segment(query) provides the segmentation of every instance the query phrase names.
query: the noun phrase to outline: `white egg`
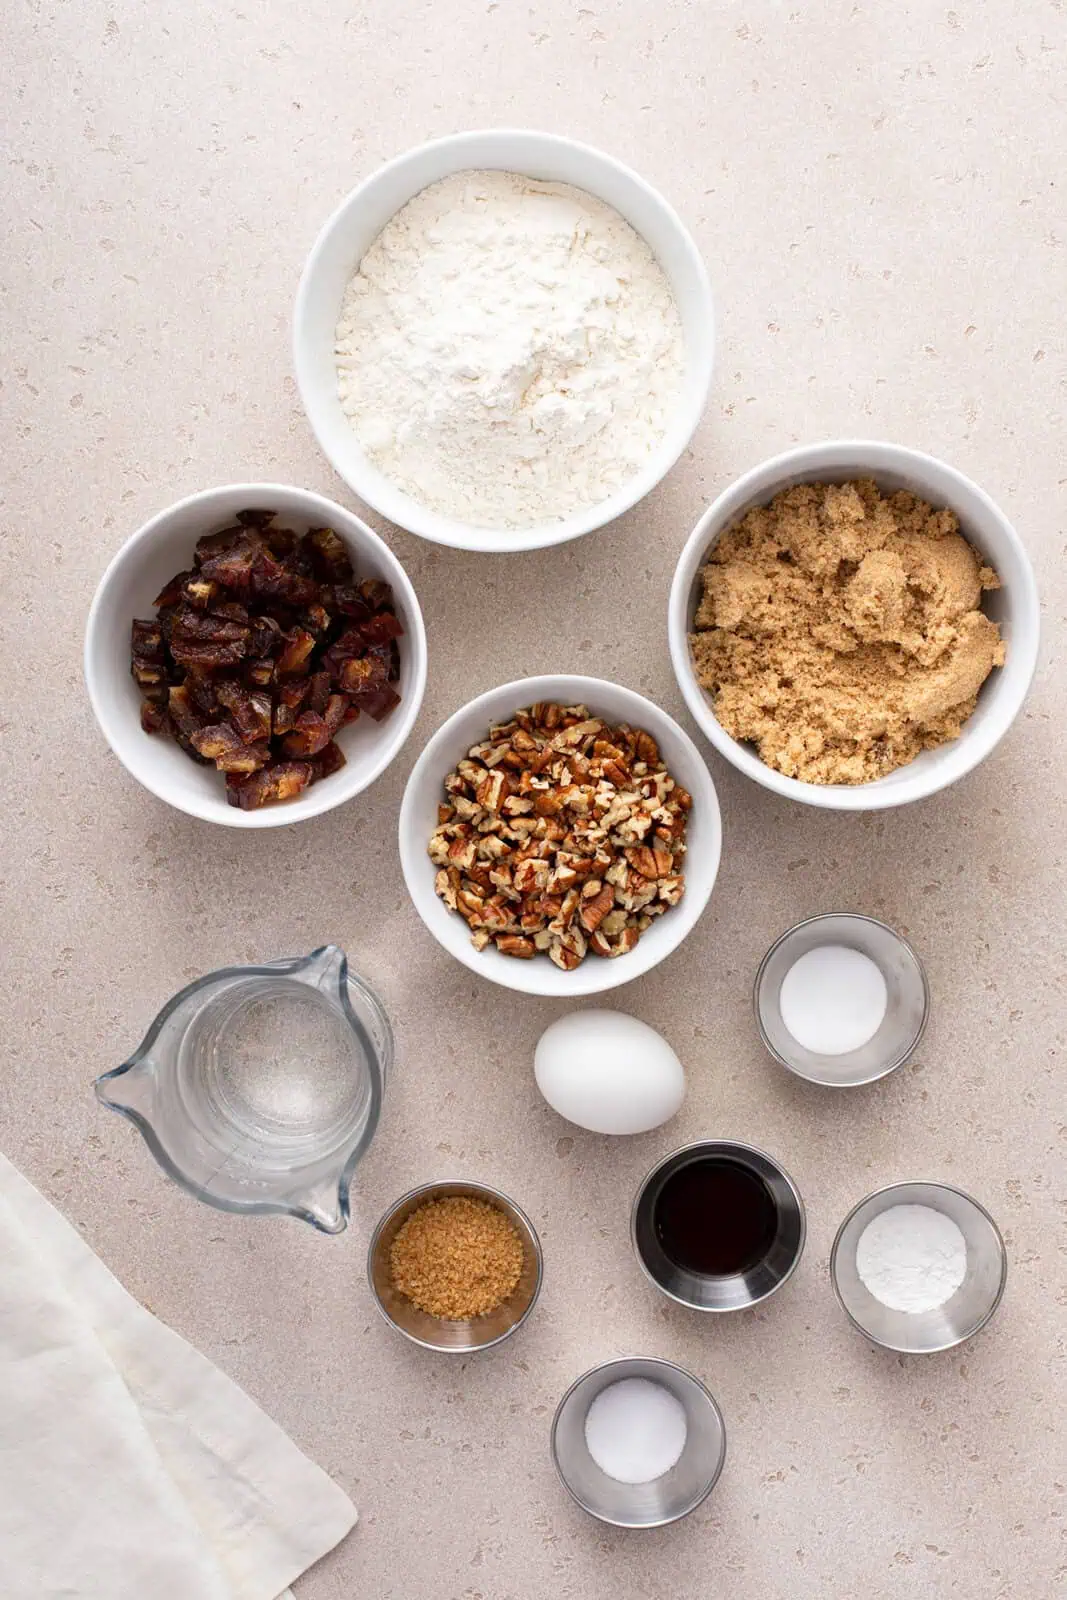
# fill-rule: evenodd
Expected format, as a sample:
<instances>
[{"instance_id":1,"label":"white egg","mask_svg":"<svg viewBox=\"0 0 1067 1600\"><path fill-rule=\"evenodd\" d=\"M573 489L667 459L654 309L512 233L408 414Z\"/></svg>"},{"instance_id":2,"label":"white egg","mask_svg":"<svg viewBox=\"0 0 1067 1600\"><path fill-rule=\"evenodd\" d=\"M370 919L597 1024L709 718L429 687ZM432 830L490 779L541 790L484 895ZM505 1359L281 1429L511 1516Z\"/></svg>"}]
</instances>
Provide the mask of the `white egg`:
<instances>
[{"instance_id":1,"label":"white egg","mask_svg":"<svg viewBox=\"0 0 1067 1600\"><path fill-rule=\"evenodd\" d=\"M549 1025L537 1043L534 1063L536 1082L547 1103L567 1120L593 1132L622 1135L649 1131L671 1118L679 1109L685 1094L685 1074L677 1055L662 1036L644 1022L619 1012L595 1009L574 1012Z\"/></svg>"}]
</instances>

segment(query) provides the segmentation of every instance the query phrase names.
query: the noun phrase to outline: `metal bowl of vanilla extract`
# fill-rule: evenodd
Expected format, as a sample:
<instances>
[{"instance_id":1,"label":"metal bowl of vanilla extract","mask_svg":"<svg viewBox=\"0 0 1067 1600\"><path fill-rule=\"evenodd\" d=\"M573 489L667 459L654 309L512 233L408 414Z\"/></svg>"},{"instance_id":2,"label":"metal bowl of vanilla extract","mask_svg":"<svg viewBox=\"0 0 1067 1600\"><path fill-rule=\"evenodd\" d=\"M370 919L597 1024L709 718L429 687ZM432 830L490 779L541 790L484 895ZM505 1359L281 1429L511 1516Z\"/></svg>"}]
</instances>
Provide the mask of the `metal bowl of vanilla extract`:
<instances>
[{"instance_id":1,"label":"metal bowl of vanilla extract","mask_svg":"<svg viewBox=\"0 0 1067 1600\"><path fill-rule=\"evenodd\" d=\"M669 1298L692 1309L717 1313L749 1309L766 1300L786 1283L799 1263L806 1236L805 1210L799 1189L783 1167L767 1153L745 1143L708 1139L682 1147L661 1160L642 1181L631 1213L631 1237L638 1262L650 1281Z\"/></svg>"}]
</instances>

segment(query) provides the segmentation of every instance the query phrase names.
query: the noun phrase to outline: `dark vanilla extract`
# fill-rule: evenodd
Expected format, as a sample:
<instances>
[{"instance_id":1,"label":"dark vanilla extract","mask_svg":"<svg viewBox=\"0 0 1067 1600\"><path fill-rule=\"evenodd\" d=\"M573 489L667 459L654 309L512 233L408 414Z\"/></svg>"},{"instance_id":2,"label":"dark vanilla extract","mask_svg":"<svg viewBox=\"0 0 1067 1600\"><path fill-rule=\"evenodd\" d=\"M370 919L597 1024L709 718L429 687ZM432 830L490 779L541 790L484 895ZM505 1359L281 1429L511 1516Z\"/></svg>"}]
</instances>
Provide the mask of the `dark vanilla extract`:
<instances>
[{"instance_id":1,"label":"dark vanilla extract","mask_svg":"<svg viewBox=\"0 0 1067 1600\"><path fill-rule=\"evenodd\" d=\"M766 1256L777 1232L777 1211L772 1194L761 1178L747 1167L728 1158L710 1157L690 1162L672 1174L664 1184L654 1205L653 1219L656 1236L665 1254L680 1268L705 1276L728 1276L746 1271Z\"/></svg>"}]
</instances>

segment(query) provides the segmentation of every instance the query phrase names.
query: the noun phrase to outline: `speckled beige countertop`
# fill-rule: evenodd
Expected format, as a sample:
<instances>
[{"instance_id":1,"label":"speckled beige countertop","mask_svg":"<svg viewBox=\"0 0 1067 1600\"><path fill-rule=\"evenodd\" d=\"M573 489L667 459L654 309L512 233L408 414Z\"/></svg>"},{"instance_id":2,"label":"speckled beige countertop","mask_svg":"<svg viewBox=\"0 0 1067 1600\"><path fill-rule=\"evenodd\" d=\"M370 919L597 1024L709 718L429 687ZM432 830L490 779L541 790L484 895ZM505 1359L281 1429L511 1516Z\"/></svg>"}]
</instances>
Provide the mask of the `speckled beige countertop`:
<instances>
[{"instance_id":1,"label":"speckled beige countertop","mask_svg":"<svg viewBox=\"0 0 1067 1600\"><path fill-rule=\"evenodd\" d=\"M361 1524L299 1587L300 1600L883 1600L1049 1600L1064 1575L1063 959L1054 918L1063 883L1064 365L1064 12L1062 0L949 0L915 4L569 0L245 0L19 0L5 22L3 338L3 1040L0 1145L76 1224L131 1290L238 1379L358 1501ZM243 835L192 822L141 791L102 744L79 675L83 618L104 563L146 516L199 486L255 477L290 480L349 501L309 437L291 380L287 329L300 263L322 219L346 190L393 153L444 131L507 121L593 140L637 167L679 207L706 255L722 313L722 339L712 403L689 452L658 493L606 532L561 549L509 559L457 554L386 529L420 594L430 639L430 688L409 747L373 790L346 808L292 830ZM506 677L552 669L613 674L684 717L666 652L665 597L680 545L704 505L740 471L791 443L858 432L924 447L977 477L1012 517L1035 559L1047 623L1039 675L1024 715L981 770L929 803L879 816L834 817L776 801L708 753L724 810L726 852L709 912L680 952L616 999L667 1034L688 1068L689 1097L670 1128L615 1143L566 1126L537 1097L532 1045L558 1003L506 998L453 963L418 923L399 874L393 829L405 775L427 735L464 700ZM333 1241L295 1223L236 1219L197 1205L162 1179L132 1131L93 1102L91 1077L122 1058L166 996L212 966L302 951L337 939L387 1001L400 1049L380 1135L360 1175L351 1230ZM363 1276L369 1225L408 1184L449 1171L500 1182L527 1206L542 1233L548 1273L538 1313L515 1341L467 1365L415 1351L378 1321ZM763 1053L749 1015L749 984L767 943L797 917L834 907L871 911L907 933L928 963L935 1009L919 1059L880 1086L835 1097L792 1081ZM703 1133L748 1138L780 1156L809 1201L810 1242L797 1278L761 1312L710 1324L657 1298L631 1261L626 1218L635 1182L660 1152ZM973 1191L997 1216L1010 1246L1009 1292L991 1328L953 1355L909 1362L876 1351L846 1325L827 1284L827 1251L844 1210L872 1187L907 1175L946 1179ZM722 1402L731 1441L726 1471L706 1507L672 1530L631 1536L592 1523L563 1494L548 1458L547 1427L560 1392L593 1361L626 1352L660 1353L696 1369Z\"/></svg>"}]
</instances>

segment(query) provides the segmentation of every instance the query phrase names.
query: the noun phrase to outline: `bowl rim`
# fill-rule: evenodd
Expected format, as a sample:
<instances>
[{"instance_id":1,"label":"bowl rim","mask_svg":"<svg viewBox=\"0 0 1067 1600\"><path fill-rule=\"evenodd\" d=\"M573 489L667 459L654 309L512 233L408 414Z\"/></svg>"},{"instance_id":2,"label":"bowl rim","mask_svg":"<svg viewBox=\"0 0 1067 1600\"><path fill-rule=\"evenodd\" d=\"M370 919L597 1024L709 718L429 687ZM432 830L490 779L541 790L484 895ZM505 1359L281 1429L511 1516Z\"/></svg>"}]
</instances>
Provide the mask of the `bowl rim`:
<instances>
[{"instance_id":1,"label":"bowl rim","mask_svg":"<svg viewBox=\"0 0 1067 1600\"><path fill-rule=\"evenodd\" d=\"M174 809L204 822L246 830L295 826L343 805L370 787L400 753L408 739L420 711L427 681L428 655L425 625L416 591L401 561L357 513L318 493L293 484L257 481L226 483L198 490L162 508L135 530L111 556L96 586L86 619L82 657L85 686L99 730L121 765L141 786ZM206 517L220 497L247 496L265 500L296 497L311 514L336 527L349 544L356 544L352 524L389 573L390 581L402 596L411 626L406 635L413 670L410 690L398 710L400 714L394 728L384 722L383 749L352 788L310 799L309 807L294 817L286 804L245 813L227 804L223 793L218 814L210 804L178 800L158 778L150 762L143 771L131 764L112 741L111 730L118 722L113 694L95 659L101 614L108 589L138 550L147 545L177 515L203 509Z\"/></svg>"},{"instance_id":2,"label":"bowl rim","mask_svg":"<svg viewBox=\"0 0 1067 1600\"><path fill-rule=\"evenodd\" d=\"M909 1061L919 1047L928 1026L932 1000L929 982L924 964L910 941L887 924L866 914L848 911L830 911L805 917L782 932L768 948L759 965L752 987L752 1003L755 1022L762 1042L773 1059L799 1079L819 1087L837 1091L866 1087L887 1077ZM773 956L785 941L799 931L816 923L836 918L846 918L871 924L889 934L906 949L914 961L921 980L923 995L922 1015L916 1033L902 1053L885 1066L864 1077L847 1080L827 1079L802 1070L779 1052L769 1038L764 1028L760 1012L759 1001L764 975Z\"/></svg>"},{"instance_id":3,"label":"bowl rim","mask_svg":"<svg viewBox=\"0 0 1067 1600\"><path fill-rule=\"evenodd\" d=\"M918 1356L942 1354L959 1346L977 1335L989 1322L1001 1303L1006 1287L1008 1271L1007 1247L999 1226L987 1208L967 1191L956 1185L937 1180L915 1178L895 1181L871 1191L852 1206L837 1229L828 1259L828 1270L835 1297L852 1326L873 1344L895 1354ZM966 1332L942 1344L917 1350L880 1338L856 1318L846 1303L838 1283L837 1262L841 1244L847 1227L864 1207L874 1200L897 1191L917 1187L951 1192L966 1201L983 1216L990 1226L996 1241L1000 1263L1000 1277L996 1295L982 1317Z\"/></svg>"},{"instance_id":4,"label":"bowl rim","mask_svg":"<svg viewBox=\"0 0 1067 1600\"><path fill-rule=\"evenodd\" d=\"M803 1256L807 1240L807 1220L805 1203L796 1182L778 1159L749 1141L711 1138L692 1140L668 1152L655 1162L638 1185L630 1210L630 1240L634 1255L643 1274L662 1295L689 1310L714 1316L732 1315L753 1310L775 1295L794 1275ZM701 1150L734 1151L758 1155L778 1172L792 1193L798 1212L800 1232L795 1254L786 1271L771 1287L742 1306L724 1306L700 1304L686 1298L663 1285L651 1272L642 1255L637 1240L637 1217L642 1200L651 1181L664 1166L681 1156Z\"/></svg>"},{"instance_id":5,"label":"bowl rim","mask_svg":"<svg viewBox=\"0 0 1067 1600\"><path fill-rule=\"evenodd\" d=\"M458 708L429 737L409 774L399 808L397 830L401 868L410 899L425 927L444 951L476 975L514 993L575 1000L607 992L639 978L673 954L695 928L706 909L720 869L723 837L722 818L714 782L703 757L689 734L653 701L624 685L576 674L544 674L494 686ZM439 789L449 768L440 766L440 753L462 720L501 698L515 710L546 698L588 704L594 715L597 691L604 689L624 695L639 704L634 714L646 718L644 725L655 735L657 722L668 725L692 758L699 781L707 786L700 799L706 810L711 831L706 889L691 891L687 880L686 895L673 911L684 913L674 928L684 927L664 950L645 955L636 967L616 971L642 952L640 943L627 955L611 960L597 961L598 977L582 976L583 967L545 983L540 980L559 970L538 962L510 961L517 970L513 977L506 970L484 962L467 937L454 949L444 941L423 907L421 892L427 874L433 870L424 846L409 845L416 792L426 774L438 770ZM426 903L439 905L430 881Z\"/></svg>"},{"instance_id":6,"label":"bowl rim","mask_svg":"<svg viewBox=\"0 0 1067 1600\"><path fill-rule=\"evenodd\" d=\"M674 675L690 713L714 748L739 772L779 796L817 808L840 811L885 811L931 797L973 771L1003 738L1026 701L1036 669L1041 636L1040 603L1034 571L1024 543L1004 511L980 485L949 462L925 452L890 441L856 437L817 440L762 459L726 485L701 515L684 544L675 568L668 603L668 641ZM1023 664L1010 698L1001 697L1005 707L980 730L966 731L944 748L957 756L947 774L944 764L931 767L917 778L880 790L881 779L854 786L810 784L778 772L723 730L695 676L688 644L690 598L709 549L748 506L768 503L797 472L822 465L822 458L837 453L862 457L851 470L876 477L887 470L910 471L915 475L943 474L980 503L1019 563L1020 579L1013 587L1026 633L1012 641L1012 656ZM713 538L709 531L713 524L721 524ZM827 462L825 471L839 471Z\"/></svg>"},{"instance_id":7,"label":"bowl rim","mask_svg":"<svg viewBox=\"0 0 1067 1600\"><path fill-rule=\"evenodd\" d=\"M728 1436L722 1409L706 1384L691 1370L667 1358L650 1356L622 1356L597 1362L573 1380L561 1397L555 1409L549 1433L550 1451L557 1474L566 1491L580 1508L602 1523L639 1532L671 1525L685 1518L705 1502L718 1482L725 1465L728 1449ZM558 1425L566 1404L577 1390L595 1374L616 1368L631 1366L636 1361L652 1369L668 1369L686 1379L700 1391L718 1419L722 1443L715 1469L706 1485L690 1504L673 1515L660 1517L638 1523L630 1522L599 1512L580 1497L565 1475L559 1456L557 1441Z\"/></svg>"},{"instance_id":8,"label":"bowl rim","mask_svg":"<svg viewBox=\"0 0 1067 1600\"><path fill-rule=\"evenodd\" d=\"M717 324L714 297L706 266L691 232L666 197L633 168L595 146L562 135L533 128L507 126L470 129L429 140L399 153L377 167L339 201L318 231L302 269L293 309L292 352L295 376L305 416L319 448L343 482L371 508L411 534L446 547L496 554L520 553L566 543L600 529L630 510L666 477L686 450L706 410L715 366ZM659 211L678 239L701 298L708 339L707 359L694 372L692 398L684 397L652 460L614 495L561 521L520 529L481 528L431 511L401 490L383 494L381 484L370 483L329 445L320 426L322 415L313 377L313 360L306 332L309 307L314 296L320 261L336 229L364 198L367 191L425 157L427 152L476 151L492 140L521 141L533 155L537 150L569 150L592 168L607 169L642 193ZM634 227L663 269L660 257L643 233ZM441 177L477 168L456 165ZM519 170L513 165L498 170Z\"/></svg>"},{"instance_id":9,"label":"bowl rim","mask_svg":"<svg viewBox=\"0 0 1067 1600\"><path fill-rule=\"evenodd\" d=\"M525 1210L505 1191L482 1181L456 1177L435 1179L413 1186L387 1207L373 1229L366 1253L366 1277L375 1306L388 1326L418 1347L440 1354L472 1356L493 1348L512 1336L529 1318L540 1296L544 1274L543 1249L536 1229ZM396 1213L410 1201L433 1198L441 1189L459 1188L500 1206L501 1201L511 1214L508 1220L517 1221L532 1249L536 1267L534 1283L529 1301L517 1320L490 1341L474 1346L441 1344L425 1339L403 1327L392 1317L379 1296L373 1273L376 1252L382 1235Z\"/></svg>"}]
</instances>

